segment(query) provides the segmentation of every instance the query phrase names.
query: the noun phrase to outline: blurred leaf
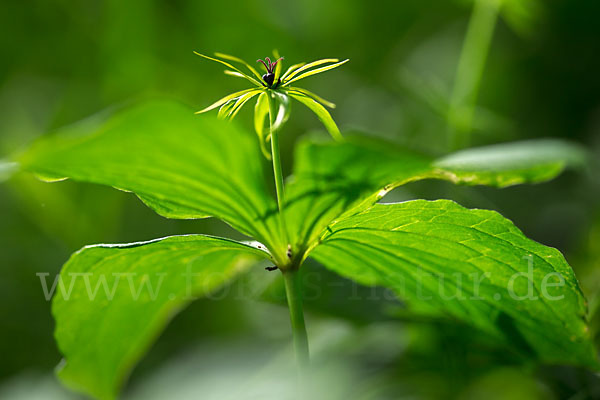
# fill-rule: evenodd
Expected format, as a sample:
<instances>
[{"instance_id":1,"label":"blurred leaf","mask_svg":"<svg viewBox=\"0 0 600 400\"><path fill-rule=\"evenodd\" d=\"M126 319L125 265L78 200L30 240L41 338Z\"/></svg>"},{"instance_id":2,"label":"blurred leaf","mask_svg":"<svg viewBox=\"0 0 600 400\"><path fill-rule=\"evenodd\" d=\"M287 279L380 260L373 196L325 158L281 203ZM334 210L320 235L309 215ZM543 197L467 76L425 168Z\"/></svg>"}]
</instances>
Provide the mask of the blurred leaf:
<instances>
[{"instance_id":1,"label":"blurred leaf","mask_svg":"<svg viewBox=\"0 0 600 400\"><path fill-rule=\"evenodd\" d=\"M435 160L431 157L400 148L392 143L354 136L343 142L319 142L308 139L300 143L296 150L294 172L287 185L285 210L289 237L296 253L302 254L307 246L312 246L325 227L346 212L352 213L370 206L395 187L414 181L433 178L471 185L487 185L501 187L517 184L542 182L558 175L565 167L580 165L585 158L585 153L579 146L566 142L551 140L521 142L469 149Z\"/></svg>"},{"instance_id":2,"label":"blurred leaf","mask_svg":"<svg viewBox=\"0 0 600 400\"><path fill-rule=\"evenodd\" d=\"M501 187L527 182L541 182L552 178L562 171L566 166L583 166L586 162L586 151L580 146L566 141L549 139L536 140L508 143L468 149L456 152L435 161L433 165L454 175L450 179L469 184L482 184Z\"/></svg>"},{"instance_id":3,"label":"blurred leaf","mask_svg":"<svg viewBox=\"0 0 600 400\"><path fill-rule=\"evenodd\" d=\"M189 219L214 216L222 219L238 230L273 248L286 249L271 232L279 232L277 219L266 219L276 206L265 182L260 152L254 137L238 130L235 125L204 117L194 116L191 110L175 102L164 101L145 103L118 113L96 126L95 130L86 129L87 135L73 135L77 130L77 126L68 128L70 135L56 135L43 137L20 158L24 169L49 178L69 177L75 180L103 184L133 192L157 213L168 218Z\"/></svg>"},{"instance_id":4,"label":"blurred leaf","mask_svg":"<svg viewBox=\"0 0 600 400\"><path fill-rule=\"evenodd\" d=\"M402 203L377 205L331 224L310 256L337 273L366 285L388 287L411 305L415 311L431 315L449 315L518 347L522 351L544 362L575 364L597 367L598 365L585 320L586 304L573 272L559 251L539 244L527 238L509 221L496 212L484 210L468 210L451 201L445 200L432 201L418 200Z\"/></svg>"},{"instance_id":5,"label":"blurred leaf","mask_svg":"<svg viewBox=\"0 0 600 400\"><path fill-rule=\"evenodd\" d=\"M477 400L483 398L487 400L551 400L556 398L550 391L548 387L537 381L534 376L528 374L517 368L498 368L486 373L473 382L458 398L461 400ZM510 385L506 384L510 381Z\"/></svg>"},{"instance_id":6,"label":"blurred leaf","mask_svg":"<svg viewBox=\"0 0 600 400\"><path fill-rule=\"evenodd\" d=\"M469 145L476 103L487 58L491 45L498 14L502 0L475 0L471 16L458 63L447 116L448 123L450 130L450 141L451 149L455 150Z\"/></svg>"},{"instance_id":7,"label":"blurred leaf","mask_svg":"<svg viewBox=\"0 0 600 400\"><path fill-rule=\"evenodd\" d=\"M18 169L18 164L14 162L11 162L0 160L0 182L4 181L10 178Z\"/></svg>"},{"instance_id":8,"label":"blurred leaf","mask_svg":"<svg viewBox=\"0 0 600 400\"><path fill-rule=\"evenodd\" d=\"M546 12L544 4L538 0L502 0L502 4L501 11L508 24L518 33L524 36L531 36L539 25L539 21L544 19Z\"/></svg>"},{"instance_id":9,"label":"blurred leaf","mask_svg":"<svg viewBox=\"0 0 600 400\"><path fill-rule=\"evenodd\" d=\"M249 246L229 240L199 235L170 237L146 242L117 245L99 245L86 247L74 254L62 269L53 302L53 314L56 320L55 338L65 359L57 371L60 379L71 388L105 400L115 398L126 376L175 314L196 297L207 295L219 288L262 258L266 258L266 253Z\"/></svg>"}]
</instances>

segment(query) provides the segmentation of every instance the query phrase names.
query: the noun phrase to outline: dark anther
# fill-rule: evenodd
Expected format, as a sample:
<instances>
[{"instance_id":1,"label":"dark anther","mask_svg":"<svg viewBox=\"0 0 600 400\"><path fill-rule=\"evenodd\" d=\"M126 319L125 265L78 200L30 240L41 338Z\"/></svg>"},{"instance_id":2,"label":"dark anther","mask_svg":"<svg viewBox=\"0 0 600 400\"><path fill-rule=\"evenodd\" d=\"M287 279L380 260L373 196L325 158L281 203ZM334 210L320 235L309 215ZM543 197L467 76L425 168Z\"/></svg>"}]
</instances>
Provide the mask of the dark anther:
<instances>
[{"instance_id":1,"label":"dark anther","mask_svg":"<svg viewBox=\"0 0 600 400\"><path fill-rule=\"evenodd\" d=\"M276 266L272 266L270 267L266 267L264 268L268 271L273 271L278 269L278 267Z\"/></svg>"},{"instance_id":2,"label":"dark anther","mask_svg":"<svg viewBox=\"0 0 600 400\"><path fill-rule=\"evenodd\" d=\"M290 260L292 257L292 250L290 245L288 245L287 252L287 256Z\"/></svg>"},{"instance_id":3,"label":"dark anther","mask_svg":"<svg viewBox=\"0 0 600 400\"><path fill-rule=\"evenodd\" d=\"M273 85L275 75L274 73L274 69L278 62L284 58L285 57L280 57L279 59L274 62L271 62L270 58L266 57L264 61L260 59L256 61L262 63L265 67L267 71L267 73L262 76L263 81L270 87Z\"/></svg>"}]
</instances>

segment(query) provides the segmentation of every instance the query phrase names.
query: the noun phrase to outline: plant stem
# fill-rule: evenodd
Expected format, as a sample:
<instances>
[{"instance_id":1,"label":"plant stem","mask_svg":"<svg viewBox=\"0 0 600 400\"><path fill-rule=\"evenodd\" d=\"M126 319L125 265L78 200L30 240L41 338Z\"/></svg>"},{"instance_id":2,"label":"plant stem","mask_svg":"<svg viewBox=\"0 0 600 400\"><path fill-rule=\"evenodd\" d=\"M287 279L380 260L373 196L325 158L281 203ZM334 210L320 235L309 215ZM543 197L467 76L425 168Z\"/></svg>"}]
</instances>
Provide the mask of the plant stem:
<instances>
[{"instance_id":1,"label":"plant stem","mask_svg":"<svg viewBox=\"0 0 600 400\"><path fill-rule=\"evenodd\" d=\"M301 378L304 375L309 362L309 351L308 340L303 313L302 298L302 284L298 267L282 270L285 286L286 294L292 327L294 350Z\"/></svg>"},{"instance_id":2,"label":"plant stem","mask_svg":"<svg viewBox=\"0 0 600 400\"><path fill-rule=\"evenodd\" d=\"M476 0L470 19L460 56L456 73L453 90L451 96L447 119L449 127L450 149L455 150L469 145L477 97L482 76L502 0Z\"/></svg>"},{"instance_id":3,"label":"plant stem","mask_svg":"<svg viewBox=\"0 0 600 400\"><path fill-rule=\"evenodd\" d=\"M277 109L273 93L269 92L267 96L269 108L270 130L271 146L271 155L275 182L277 202L279 211L280 228L281 230L280 234L283 239L283 249L281 249L281 253L280 255L278 249L274 249L274 256L279 268L285 267L290 261L286 254L287 252L286 246L288 246L287 231L284 216L284 187L280 153L278 132L275 128L275 124L277 116Z\"/></svg>"},{"instance_id":4,"label":"plant stem","mask_svg":"<svg viewBox=\"0 0 600 400\"><path fill-rule=\"evenodd\" d=\"M309 354L308 339L304 319L302 301L302 283L300 279L299 267L292 263L290 259L286 256L286 260L278 266L282 272L284 280L287 300L291 323L295 355L299 370L300 377L305 376L305 371L309 361ZM283 212L284 203L283 180L279 147L278 132L274 128L277 115L275 100L272 96L272 92L267 95L269 106L271 145L271 151L275 181L278 206L284 243L287 245L287 232Z\"/></svg>"},{"instance_id":5,"label":"plant stem","mask_svg":"<svg viewBox=\"0 0 600 400\"><path fill-rule=\"evenodd\" d=\"M271 147L271 153L276 190L278 207L281 214L283 213L283 179L279 146L278 133L274 127L276 116L276 112L274 100L269 93L268 97L269 107L270 125Z\"/></svg>"}]
</instances>

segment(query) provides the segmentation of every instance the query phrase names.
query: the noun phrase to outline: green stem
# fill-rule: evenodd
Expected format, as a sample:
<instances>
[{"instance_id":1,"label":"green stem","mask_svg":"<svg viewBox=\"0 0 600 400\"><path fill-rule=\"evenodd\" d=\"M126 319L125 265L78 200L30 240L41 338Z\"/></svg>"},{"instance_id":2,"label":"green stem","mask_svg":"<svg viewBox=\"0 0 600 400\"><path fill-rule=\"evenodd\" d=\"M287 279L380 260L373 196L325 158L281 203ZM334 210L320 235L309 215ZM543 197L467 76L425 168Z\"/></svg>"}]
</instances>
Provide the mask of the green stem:
<instances>
[{"instance_id":1,"label":"green stem","mask_svg":"<svg viewBox=\"0 0 600 400\"><path fill-rule=\"evenodd\" d=\"M301 376L304 375L309 362L309 351L308 340L303 313L302 298L302 284L298 267L282 270L285 285L286 295L289 309L292 328L294 349Z\"/></svg>"},{"instance_id":2,"label":"green stem","mask_svg":"<svg viewBox=\"0 0 600 400\"><path fill-rule=\"evenodd\" d=\"M269 107L270 125L271 147L271 152L275 182L278 206L280 213L283 214L283 198L284 194L283 189L283 179L279 146L278 132L274 128L277 111L274 102L274 100L269 92L268 99Z\"/></svg>"},{"instance_id":3,"label":"green stem","mask_svg":"<svg viewBox=\"0 0 600 400\"><path fill-rule=\"evenodd\" d=\"M280 255L276 249L277 254L273 253L278 267L282 268L288 265L290 261L287 256L285 247L288 246L287 231L284 216L284 187L279 145L279 138L277 129L275 129L275 124L277 116L277 109L273 93L269 92L267 96L269 108L270 130L271 146L271 155L275 182L277 202L279 211L279 213L281 236L283 239L283 248Z\"/></svg>"},{"instance_id":4,"label":"green stem","mask_svg":"<svg viewBox=\"0 0 600 400\"><path fill-rule=\"evenodd\" d=\"M299 267L293 264L288 256L284 262L279 261L278 266L282 272L285 284L286 294L292 329L294 349L301 377L305 375L305 371L309 361L309 356L308 339L304 319L302 301L302 285L299 272ZM274 128L277 115L275 100L272 93L268 93L269 114L270 118L271 150L277 197L277 201L281 220L281 226L284 243L288 244L283 210L284 204L283 179L280 156L278 132Z\"/></svg>"},{"instance_id":5,"label":"green stem","mask_svg":"<svg viewBox=\"0 0 600 400\"><path fill-rule=\"evenodd\" d=\"M457 69L447 117L450 133L450 149L455 150L469 145L476 103L483 70L485 65L502 0L475 0L474 6L461 52Z\"/></svg>"}]
</instances>

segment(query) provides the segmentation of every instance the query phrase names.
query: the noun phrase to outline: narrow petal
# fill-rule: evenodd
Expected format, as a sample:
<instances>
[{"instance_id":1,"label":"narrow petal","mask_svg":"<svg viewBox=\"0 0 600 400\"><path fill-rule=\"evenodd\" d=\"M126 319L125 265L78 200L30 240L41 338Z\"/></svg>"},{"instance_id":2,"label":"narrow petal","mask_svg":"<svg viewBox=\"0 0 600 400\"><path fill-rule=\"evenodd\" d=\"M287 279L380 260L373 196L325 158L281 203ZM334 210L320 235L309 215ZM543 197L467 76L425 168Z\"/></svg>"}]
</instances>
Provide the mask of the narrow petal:
<instances>
[{"instance_id":1,"label":"narrow petal","mask_svg":"<svg viewBox=\"0 0 600 400\"><path fill-rule=\"evenodd\" d=\"M299 63L291 66L287 69L285 73L281 76L281 80L284 81L288 76L290 74L297 69L305 65L307 63Z\"/></svg>"},{"instance_id":2,"label":"narrow petal","mask_svg":"<svg viewBox=\"0 0 600 400\"><path fill-rule=\"evenodd\" d=\"M289 95L303 104L313 111L318 118L323 124L332 137L337 141L342 141L343 137L340 132L337 126L329 113L323 106L316 101L309 97L305 95L300 95L290 92L289 91Z\"/></svg>"},{"instance_id":3,"label":"narrow petal","mask_svg":"<svg viewBox=\"0 0 600 400\"><path fill-rule=\"evenodd\" d=\"M233 119L241 109L244 105L247 102L254 97L263 92L260 90L256 90L256 91L248 93L240 97L234 105L233 109L228 117L229 119Z\"/></svg>"},{"instance_id":4,"label":"narrow petal","mask_svg":"<svg viewBox=\"0 0 600 400\"><path fill-rule=\"evenodd\" d=\"M274 76L274 84L276 85L281 75L282 67L282 63L278 62L284 58L280 56L278 50L274 50L273 52L275 60L277 60L272 65L272 67L275 67L274 72L273 70Z\"/></svg>"},{"instance_id":5,"label":"narrow petal","mask_svg":"<svg viewBox=\"0 0 600 400\"><path fill-rule=\"evenodd\" d=\"M214 109L221 106L231 100L242 95L251 91L256 90L255 88L250 88L252 89L247 89L237 92L228 95L222 98L208 107L199 111L198 111L194 114L200 114Z\"/></svg>"},{"instance_id":6,"label":"narrow petal","mask_svg":"<svg viewBox=\"0 0 600 400\"><path fill-rule=\"evenodd\" d=\"M219 109L217 116L220 119L227 119L237 101L236 99L231 99L231 100L221 106Z\"/></svg>"},{"instance_id":7,"label":"narrow petal","mask_svg":"<svg viewBox=\"0 0 600 400\"><path fill-rule=\"evenodd\" d=\"M230 64L224 61L211 57L202 54L195 51L194 50L194 54L210 60L213 61L220 63L237 72L241 74L248 80L257 86L262 87L263 85L258 81L249 75L243 72L237 68Z\"/></svg>"},{"instance_id":8,"label":"narrow petal","mask_svg":"<svg viewBox=\"0 0 600 400\"><path fill-rule=\"evenodd\" d=\"M240 77L245 79L245 76L242 74L238 72L229 70L225 70L224 73L227 75L236 77Z\"/></svg>"},{"instance_id":9,"label":"narrow petal","mask_svg":"<svg viewBox=\"0 0 600 400\"><path fill-rule=\"evenodd\" d=\"M255 68L243 60L237 57L221 53L215 53L215 56L231 61L237 62L244 65L249 70L250 70L259 81L262 81L262 77Z\"/></svg>"},{"instance_id":10,"label":"narrow petal","mask_svg":"<svg viewBox=\"0 0 600 400\"><path fill-rule=\"evenodd\" d=\"M336 68L349 61L349 59L347 59L340 62L330 65L312 70L304 73L292 79L287 80L282 86L286 86L295 81L308 77L312 75L318 74L334 68ZM298 72L297 70L296 73Z\"/></svg>"},{"instance_id":11,"label":"narrow petal","mask_svg":"<svg viewBox=\"0 0 600 400\"><path fill-rule=\"evenodd\" d=\"M294 87L288 87L289 91L293 93L297 92L298 94L305 95L310 97L314 100L332 109L336 107L337 106L333 103L322 98L314 93L302 88Z\"/></svg>"},{"instance_id":12,"label":"narrow petal","mask_svg":"<svg viewBox=\"0 0 600 400\"><path fill-rule=\"evenodd\" d=\"M288 81L298 74L311 68L314 67L324 64L329 63L334 63L339 61L339 59L322 59L304 65L291 73L286 77Z\"/></svg>"}]
</instances>

